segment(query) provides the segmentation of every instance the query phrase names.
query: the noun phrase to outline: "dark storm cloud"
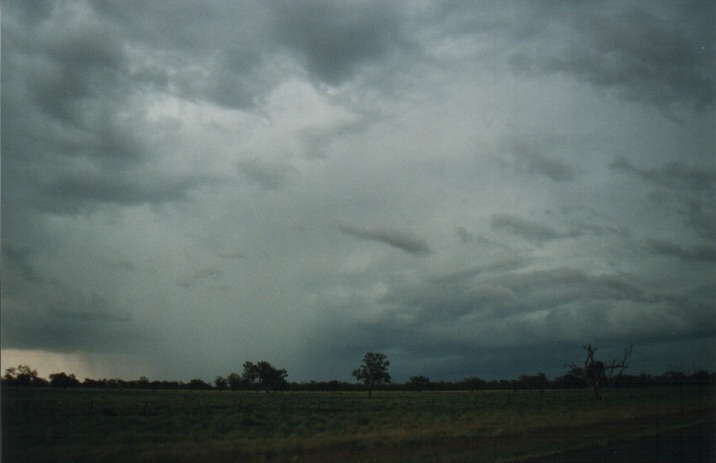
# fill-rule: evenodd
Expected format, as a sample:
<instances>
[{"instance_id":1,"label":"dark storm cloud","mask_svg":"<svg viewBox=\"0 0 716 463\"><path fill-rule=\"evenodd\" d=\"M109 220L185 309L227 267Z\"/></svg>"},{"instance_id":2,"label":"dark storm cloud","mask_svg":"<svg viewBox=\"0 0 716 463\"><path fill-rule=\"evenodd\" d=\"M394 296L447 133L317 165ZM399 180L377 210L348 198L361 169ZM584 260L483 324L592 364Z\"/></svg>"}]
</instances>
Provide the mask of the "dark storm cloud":
<instances>
[{"instance_id":1,"label":"dark storm cloud","mask_svg":"<svg viewBox=\"0 0 716 463\"><path fill-rule=\"evenodd\" d=\"M512 59L514 68L566 73L587 81L597 86L617 89L625 98L656 105L669 112L674 104L685 104L700 110L714 103L714 80L712 71L714 58L714 29L711 19L716 13L713 2L692 2L687 5L674 3L669 5L659 4L663 11L647 10L642 4L622 3L607 8L598 3L575 5L554 12L574 28L575 38L564 42L566 46L546 56L540 52L517 52ZM671 11L662 15L664 9Z\"/></svg>"},{"instance_id":2,"label":"dark storm cloud","mask_svg":"<svg viewBox=\"0 0 716 463\"><path fill-rule=\"evenodd\" d=\"M33 26L49 17L52 12L54 2L51 0L27 0L25 1L7 1L5 3L15 10L19 18L21 18L22 22L28 25Z\"/></svg>"},{"instance_id":3,"label":"dark storm cloud","mask_svg":"<svg viewBox=\"0 0 716 463\"><path fill-rule=\"evenodd\" d=\"M711 262L716 261L716 247L712 246L696 246L689 248L684 247L675 242L664 240L647 240L647 246L652 252L663 255L675 257L682 260L689 261Z\"/></svg>"},{"instance_id":4,"label":"dark storm cloud","mask_svg":"<svg viewBox=\"0 0 716 463\"><path fill-rule=\"evenodd\" d=\"M154 204L185 200L188 193L191 189L204 181L204 179L187 175L175 179L160 172L155 175L148 173L129 175L124 175L108 172L85 174L79 172L65 174L53 180L45 191L47 197L53 201L41 205L54 212L67 213L88 212L99 204L132 205L149 203Z\"/></svg>"},{"instance_id":5,"label":"dark storm cloud","mask_svg":"<svg viewBox=\"0 0 716 463\"><path fill-rule=\"evenodd\" d=\"M31 283L42 283L43 279L37 271L35 270L30 261L31 249L26 246L17 246L12 243L3 242L2 249L2 260L6 269L11 266L17 274L24 280Z\"/></svg>"},{"instance_id":6,"label":"dark storm cloud","mask_svg":"<svg viewBox=\"0 0 716 463\"><path fill-rule=\"evenodd\" d=\"M123 71L123 54L119 45L100 29L76 28L58 22L66 18L53 18L54 22L41 23L42 31L27 30L12 20L6 21L3 14L4 41L13 51L7 58L2 77L4 91L3 108L3 154L5 163L3 175L3 192L12 191L34 197L32 202L53 210L52 204L57 202L53 195L57 189L66 190L71 187L76 197L81 189L87 190L93 179L86 177L74 179L68 182L64 172L73 160L85 158L96 165L106 165L103 180L112 179L117 182L115 175L119 163L122 168L137 161L140 156L131 136L108 109L118 97L116 90ZM131 190L131 185L101 186L106 194L111 190L124 193ZM43 184L48 188L44 193L38 186ZM79 185L68 185L78 179ZM116 110L123 106L117 102Z\"/></svg>"},{"instance_id":7,"label":"dark storm cloud","mask_svg":"<svg viewBox=\"0 0 716 463\"><path fill-rule=\"evenodd\" d=\"M685 201L683 207L678 211L684 215L687 224L701 235L711 240L716 240L716 202L702 201L691 199Z\"/></svg>"},{"instance_id":8,"label":"dark storm cloud","mask_svg":"<svg viewBox=\"0 0 716 463\"><path fill-rule=\"evenodd\" d=\"M632 340L648 356L653 345L664 343L652 372L696 346L714 347L715 293L706 266L713 262L716 222L713 138L707 118L713 116L713 2L477 2L281 1L7 0L2 11L2 193L3 229L2 348L135 354L168 379L224 375L240 354L252 359L275 355L294 378L309 380L320 370L327 380L350 372L366 350L384 350L404 374L507 376L557 368L580 357L583 343L619 345ZM559 357L572 345L575 356Z\"/></svg>"},{"instance_id":9,"label":"dark storm cloud","mask_svg":"<svg viewBox=\"0 0 716 463\"><path fill-rule=\"evenodd\" d=\"M258 97L266 94L277 82L281 75L274 69L264 67L272 56L273 42L264 2L230 2L226 3L189 1L178 1L167 4L156 2L134 2L129 7L125 1L93 1L93 8L99 18L118 29L123 35L133 58L130 77L139 85L184 96L190 99L204 99L227 108L253 108Z\"/></svg>"},{"instance_id":10,"label":"dark storm cloud","mask_svg":"<svg viewBox=\"0 0 716 463\"><path fill-rule=\"evenodd\" d=\"M203 282L222 280L225 274L223 270L213 267L206 267L208 268L203 268L196 271L192 274L183 279L177 281L176 284L180 287L186 289Z\"/></svg>"},{"instance_id":11,"label":"dark storm cloud","mask_svg":"<svg viewBox=\"0 0 716 463\"><path fill-rule=\"evenodd\" d=\"M3 84L3 196L19 198L41 210L59 213L89 213L101 204L124 205L149 203L154 204L184 200L189 191L208 180L206 176L189 173L169 173L152 165L157 149L146 142L152 127L140 115L132 113L131 96L145 87L135 74L141 66L129 53L137 36L127 35L128 24L107 22L105 17L99 16L84 2L70 2L47 7L40 3L28 5L20 7L13 3L3 16L3 45L13 52L4 54ZM29 18L37 18L32 27L27 27Z\"/></svg>"},{"instance_id":12,"label":"dark storm cloud","mask_svg":"<svg viewBox=\"0 0 716 463\"><path fill-rule=\"evenodd\" d=\"M464 227L458 226L459 227L455 227L455 232L462 243L471 243L475 241L475 237Z\"/></svg>"},{"instance_id":13,"label":"dark storm cloud","mask_svg":"<svg viewBox=\"0 0 716 463\"><path fill-rule=\"evenodd\" d=\"M644 301L646 297L643 290L634 282L620 275L610 274L591 275L575 268L560 268L548 270L522 271L510 271L484 275L480 272L471 276L467 274L423 281L417 285L393 287L382 301L392 307L392 312L398 318L405 317L423 323L453 323L456 317L475 317L482 319L498 320L520 314L527 314L532 311L551 310L570 304L609 300Z\"/></svg>"},{"instance_id":14,"label":"dark storm cloud","mask_svg":"<svg viewBox=\"0 0 716 463\"><path fill-rule=\"evenodd\" d=\"M716 239L716 204L713 199L716 192L716 172L712 167L698 168L690 166L681 161L676 161L668 163L659 168L641 168L636 166L626 158L620 158L613 161L610 165L612 169L636 176L655 188L658 193L652 197L660 202L664 202L659 198L666 198L673 206L678 214L684 216L686 223L704 237L711 239Z\"/></svg>"},{"instance_id":15,"label":"dark storm cloud","mask_svg":"<svg viewBox=\"0 0 716 463\"><path fill-rule=\"evenodd\" d=\"M267 162L256 159L239 162L238 166L240 171L248 178L252 180L265 189L273 190L278 188L284 184L291 176L299 172L290 165L273 162Z\"/></svg>"},{"instance_id":16,"label":"dark storm cloud","mask_svg":"<svg viewBox=\"0 0 716 463\"><path fill-rule=\"evenodd\" d=\"M399 14L391 2L369 1L365 2L285 1L277 1L272 4L276 15L276 29L281 43L303 56L308 71L322 81L335 85L350 77L357 66L368 64L383 57L396 47L403 46L404 39L401 35Z\"/></svg>"},{"instance_id":17,"label":"dark storm cloud","mask_svg":"<svg viewBox=\"0 0 716 463\"><path fill-rule=\"evenodd\" d=\"M493 214L491 218L491 227L495 230L503 230L518 235L531 242L541 244L550 241L565 238L580 236L580 231L560 232L544 224L509 214Z\"/></svg>"},{"instance_id":18,"label":"dark storm cloud","mask_svg":"<svg viewBox=\"0 0 716 463\"><path fill-rule=\"evenodd\" d=\"M248 1L223 3L187 1L175 2L170 5L138 2L129 8L125 2L101 1L93 2L94 8L100 17L127 30L134 37L140 37L142 49L163 64L158 66L147 63L135 70L135 75L165 88L173 88L193 97L200 95L222 106L233 108L253 108L260 97L265 95L280 82L287 68L297 64L318 81L338 85L352 77L357 68L386 58L393 50L406 46L399 9L384 2L340 2L312 1L294 2L278 0L269 2ZM197 62L202 65L202 72L195 71ZM181 72L166 72L167 67ZM183 17L192 17L192 21L186 22ZM173 26L182 22L181 29Z\"/></svg>"},{"instance_id":19,"label":"dark storm cloud","mask_svg":"<svg viewBox=\"0 0 716 463\"><path fill-rule=\"evenodd\" d=\"M34 315L31 319L25 314L15 314L11 317L5 317L6 321L2 329L3 341L5 345L18 349L41 350L56 352L131 352L142 348L147 348L158 340L147 335L142 327L134 323L120 322L113 320L101 320L91 315L87 317L81 314L69 318L49 315Z\"/></svg>"},{"instance_id":20,"label":"dark storm cloud","mask_svg":"<svg viewBox=\"0 0 716 463\"><path fill-rule=\"evenodd\" d=\"M36 70L40 71L29 83L28 92L32 94L36 103L48 113L65 123L82 124L80 104L90 98L105 97L113 91L118 82L117 77L124 72L125 62L120 44L108 41L105 33L100 30L91 30L72 36L65 36L62 41L44 44L44 57L37 56Z\"/></svg>"},{"instance_id":21,"label":"dark storm cloud","mask_svg":"<svg viewBox=\"0 0 716 463\"><path fill-rule=\"evenodd\" d=\"M1 325L3 344L17 348L54 350L64 352L80 350L121 351L130 349L137 341L146 340L147 333L145 329L136 325L129 311L117 308L109 299L93 291L82 290L58 279L44 275L33 263L33 253L30 248L17 246L3 241L3 305Z\"/></svg>"},{"instance_id":22,"label":"dark storm cloud","mask_svg":"<svg viewBox=\"0 0 716 463\"><path fill-rule=\"evenodd\" d=\"M649 182L654 185L669 189L680 190L690 193L701 194L699 193L712 194L716 186L716 171L708 169L690 167L682 162L673 162L666 164L658 169L646 169L638 168L626 158L618 158L610 164L611 168L633 174Z\"/></svg>"},{"instance_id":23,"label":"dark storm cloud","mask_svg":"<svg viewBox=\"0 0 716 463\"><path fill-rule=\"evenodd\" d=\"M549 156L544 154L534 147L523 144L518 144L513 149L518 167L526 170L530 173L536 173L547 177L557 182L574 180L575 172L563 159Z\"/></svg>"},{"instance_id":24,"label":"dark storm cloud","mask_svg":"<svg viewBox=\"0 0 716 463\"><path fill-rule=\"evenodd\" d=\"M576 353L585 340L606 346L631 341L644 346L668 334L669 340L709 337L716 325L713 319L714 295L703 291L665 294L649 292L637 278L616 274L587 273L575 267L528 271L523 268L525 263L514 262L500 267L482 268L425 280L408 285L393 285L378 302L354 297L347 306L335 309L342 317L331 319L331 329L322 340L339 354L358 356L365 345L414 360L428 373L446 368L451 374L460 376L481 375L496 376L514 373L518 367L501 365L495 359L504 355L505 362L520 362L519 371L524 372L535 367L552 375L560 374L562 351L574 346ZM376 303L383 308L379 314L363 317L359 316ZM543 353L529 359L525 355L505 352L526 349ZM404 367L399 367L404 375L415 374Z\"/></svg>"},{"instance_id":25,"label":"dark storm cloud","mask_svg":"<svg viewBox=\"0 0 716 463\"><path fill-rule=\"evenodd\" d=\"M349 225L339 225L338 230L347 235L366 240L380 242L414 255L421 255L429 253L431 250L427 242L407 232L389 228L366 228Z\"/></svg>"},{"instance_id":26,"label":"dark storm cloud","mask_svg":"<svg viewBox=\"0 0 716 463\"><path fill-rule=\"evenodd\" d=\"M110 301L107 299L95 293L88 293L76 289L64 287L61 285L57 285L58 289L53 300L47 306L48 316L66 321L109 322L124 322L132 320L129 313L120 311L112 310Z\"/></svg>"},{"instance_id":27,"label":"dark storm cloud","mask_svg":"<svg viewBox=\"0 0 716 463\"><path fill-rule=\"evenodd\" d=\"M7 58L2 77L3 85L9 87L12 102L18 95L27 98L29 103L51 118L52 122L82 127L88 122L85 104L96 98L106 99L116 95L125 82L121 79L127 70L124 49L120 40L108 29L96 23L81 23L65 5L52 9L55 13L32 28L17 20L14 8L8 8L9 20L3 14L3 46L14 50ZM14 112L22 109L20 115L33 108L13 108Z\"/></svg>"}]
</instances>

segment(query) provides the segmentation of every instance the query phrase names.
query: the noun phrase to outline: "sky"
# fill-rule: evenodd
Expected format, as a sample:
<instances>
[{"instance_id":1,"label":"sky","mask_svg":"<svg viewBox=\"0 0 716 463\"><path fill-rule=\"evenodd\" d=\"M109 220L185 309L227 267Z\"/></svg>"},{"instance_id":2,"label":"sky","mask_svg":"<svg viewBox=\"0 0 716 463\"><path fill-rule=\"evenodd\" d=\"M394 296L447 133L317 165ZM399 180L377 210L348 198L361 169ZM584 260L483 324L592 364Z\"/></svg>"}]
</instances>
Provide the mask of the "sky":
<instances>
[{"instance_id":1,"label":"sky","mask_svg":"<svg viewBox=\"0 0 716 463\"><path fill-rule=\"evenodd\" d=\"M515 378L523 374L564 375L566 363L583 361L585 343L599 347L595 357L610 360L633 342L629 373L716 369L716 150L714 73L716 1L280 1L6 0L2 9L2 303L0 323L3 368L28 363L44 377L59 370L90 378L206 379L241 371L243 362L265 360L288 371L289 381L350 380L366 351L386 353L395 382L420 374L438 380Z\"/></svg>"}]
</instances>

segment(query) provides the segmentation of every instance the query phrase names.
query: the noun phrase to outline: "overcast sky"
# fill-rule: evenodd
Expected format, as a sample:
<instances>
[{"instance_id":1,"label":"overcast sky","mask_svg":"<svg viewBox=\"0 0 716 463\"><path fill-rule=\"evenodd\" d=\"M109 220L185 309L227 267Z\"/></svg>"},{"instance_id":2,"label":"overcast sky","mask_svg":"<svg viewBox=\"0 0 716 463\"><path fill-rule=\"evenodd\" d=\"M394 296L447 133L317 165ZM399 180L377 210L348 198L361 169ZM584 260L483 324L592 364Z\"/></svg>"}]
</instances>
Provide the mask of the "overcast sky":
<instances>
[{"instance_id":1,"label":"overcast sky","mask_svg":"<svg viewBox=\"0 0 716 463\"><path fill-rule=\"evenodd\" d=\"M664 373L668 368L716 370L716 265L715 1L274 1L6 0L2 10L2 368L28 362L45 376L62 369L84 376L189 380L240 372L243 361L264 359L288 371L290 381L348 379L367 350L387 353L395 381L421 374L433 379L508 378L543 372L552 377L565 374L564 363L582 361L582 345L592 342L605 361L633 342L632 372Z\"/></svg>"}]
</instances>

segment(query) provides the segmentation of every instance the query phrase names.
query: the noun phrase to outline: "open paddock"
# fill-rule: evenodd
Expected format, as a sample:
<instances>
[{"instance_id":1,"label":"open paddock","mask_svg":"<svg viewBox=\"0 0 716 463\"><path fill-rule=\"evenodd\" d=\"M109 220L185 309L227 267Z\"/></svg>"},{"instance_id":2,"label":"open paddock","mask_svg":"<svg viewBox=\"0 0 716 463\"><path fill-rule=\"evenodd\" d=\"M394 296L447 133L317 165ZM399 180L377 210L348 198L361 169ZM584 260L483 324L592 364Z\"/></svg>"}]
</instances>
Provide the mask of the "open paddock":
<instances>
[{"instance_id":1,"label":"open paddock","mask_svg":"<svg viewBox=\"0 0 716 463\"><path fill-rule=\"evenodd\" d=\"M625 440L715 420L714 389L681 387L677 388L614 389L600 402L591 400L587 390L541 390L446 392L375 392L370 400L365 392L293 392L265 393L222 391L109 390L34 388L2 389L3 462L237 462L241 461L312 462L480 462L516 461L566 450Z\"/></svg>"}]
</instances>

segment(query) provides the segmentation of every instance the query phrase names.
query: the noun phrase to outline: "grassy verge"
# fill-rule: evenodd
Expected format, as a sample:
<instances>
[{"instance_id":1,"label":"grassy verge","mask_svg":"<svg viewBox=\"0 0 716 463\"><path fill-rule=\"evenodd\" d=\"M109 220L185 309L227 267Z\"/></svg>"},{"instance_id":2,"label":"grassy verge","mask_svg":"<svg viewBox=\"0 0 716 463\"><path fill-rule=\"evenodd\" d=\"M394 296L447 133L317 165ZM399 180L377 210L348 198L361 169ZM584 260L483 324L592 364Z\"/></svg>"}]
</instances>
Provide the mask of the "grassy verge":
<instances>
[{"instance_id":1,"label":"grassy verge","mask_svg":"<svg viewBox=\"0 0 716 463\"><path fill-rule=\"evenodd\" d=\"M714 390L699 388L615 390L604 402L591 402L586 391L494 391L455 393L377 393L372 400L359 393L292 393L264 394L222 391L148 391L3 389L3 461L142 462L223 461L359 462L363 461L486 462L509 461L649 434L714 418Z\"/></svg>"}]
</instances>

